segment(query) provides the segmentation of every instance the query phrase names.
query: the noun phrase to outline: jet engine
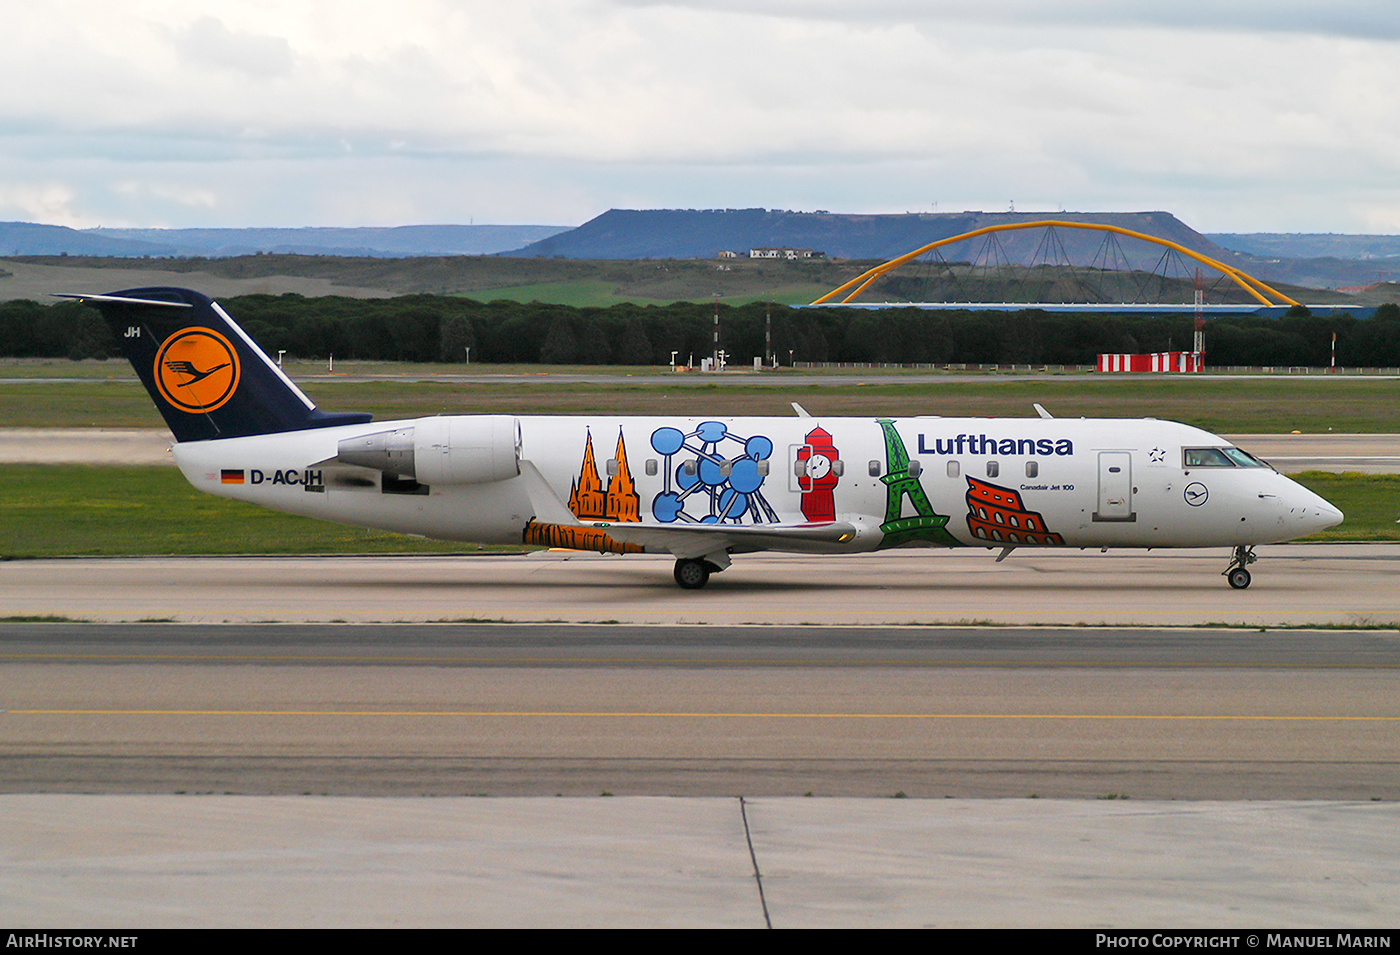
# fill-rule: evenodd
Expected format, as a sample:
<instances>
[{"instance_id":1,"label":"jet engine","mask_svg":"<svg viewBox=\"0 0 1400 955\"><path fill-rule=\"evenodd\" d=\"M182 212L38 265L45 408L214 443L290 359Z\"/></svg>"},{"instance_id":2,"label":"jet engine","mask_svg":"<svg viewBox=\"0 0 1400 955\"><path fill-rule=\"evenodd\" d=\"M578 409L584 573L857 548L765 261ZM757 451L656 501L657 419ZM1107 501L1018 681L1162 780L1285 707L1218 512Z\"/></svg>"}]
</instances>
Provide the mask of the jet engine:
<instances>
[{"instance_id":1,"label":"jet engine","mask_svg":"<svg viewBox=\"0 0 1400 955\"><path fill-rule=\"evenodd\" d=\"M343 463L360 466L411 479L425 485L443 484L447 485L489 483L513 478L520 473L521 435L518 418L502 415L446 416L418 419L411 426L343 439L338 442L337 459Z\"/></svg>"}]
</instances>

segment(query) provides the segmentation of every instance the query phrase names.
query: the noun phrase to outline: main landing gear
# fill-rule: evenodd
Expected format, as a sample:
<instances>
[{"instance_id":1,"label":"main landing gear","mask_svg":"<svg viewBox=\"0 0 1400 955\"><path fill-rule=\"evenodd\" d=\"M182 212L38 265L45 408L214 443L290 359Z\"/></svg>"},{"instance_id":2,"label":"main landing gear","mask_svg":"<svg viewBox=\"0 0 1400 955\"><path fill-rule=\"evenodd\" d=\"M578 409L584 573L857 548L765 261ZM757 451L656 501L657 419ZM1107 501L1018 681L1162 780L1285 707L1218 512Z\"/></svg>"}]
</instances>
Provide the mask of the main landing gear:
<instances>
[{"instance_id":1,"label":"main landing gear","mask_svg":"<svg viewBox=\"0 0 1400 955\"><path fill-rule=\"evenodd\" d=\"M1246 566L1255 562L1257 558L1253 552L1253 546L1239 545L1234 549L1233 559L1223 574L1232 588L1241 590L1249 587L1252 578Z\"/></svg>"},{"instance_id":2,"label":"main landing gear","mask_svg":"<svg viewBox=\"0 0 1400 955\"><path fill-rule=\"evenodd\" d=\"M704 587L712 573L722 570L720 566L707 560L692 558L677 559L674 570L674 577L678 585L684 589L700 589Z\"/></svg>"}]
</instances>

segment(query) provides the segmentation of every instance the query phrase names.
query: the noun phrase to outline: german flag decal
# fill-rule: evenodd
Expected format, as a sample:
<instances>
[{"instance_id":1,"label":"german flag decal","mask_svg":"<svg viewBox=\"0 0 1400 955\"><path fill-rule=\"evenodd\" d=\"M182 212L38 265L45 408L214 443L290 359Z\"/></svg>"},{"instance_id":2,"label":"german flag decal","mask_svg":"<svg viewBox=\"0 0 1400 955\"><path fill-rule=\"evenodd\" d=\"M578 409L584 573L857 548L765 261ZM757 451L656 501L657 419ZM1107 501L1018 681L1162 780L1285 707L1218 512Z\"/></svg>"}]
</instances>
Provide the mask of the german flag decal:
<instances>
[{"instance_id":1,"label":"german flag decal","mask_svg":"<svg viewBox=\"0 0 1400 955\"><path fill-rule=\"evenodd\" d=\"M241 485L245 483L245 472L240 469L223 469L221 472L221 484L228 485Z\"/></svg>"},{"instance_id":2,"label":"german flag decal","mask_svg":"<svg viewBox=\"0 0 1400 955\"><path fill-rule=\"evenodd\" d=\"M155 360L154 377L162 397L173 406L185 412L196 414L213 411L223 406L235 392L240 378L240 365L236 351L227 338L212 329L201 327L189 327L173 333L159 348Z\"/></svg>"}]
</instances>

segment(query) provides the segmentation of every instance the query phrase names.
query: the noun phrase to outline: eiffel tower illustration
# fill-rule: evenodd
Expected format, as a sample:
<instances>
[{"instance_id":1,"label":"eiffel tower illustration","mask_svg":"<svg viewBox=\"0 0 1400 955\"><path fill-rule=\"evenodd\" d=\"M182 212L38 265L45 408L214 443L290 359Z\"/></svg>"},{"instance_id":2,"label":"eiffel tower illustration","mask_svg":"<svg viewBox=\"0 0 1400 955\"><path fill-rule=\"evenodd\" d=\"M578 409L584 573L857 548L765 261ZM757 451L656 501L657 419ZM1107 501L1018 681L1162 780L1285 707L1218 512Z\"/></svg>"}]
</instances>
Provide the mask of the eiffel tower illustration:
<instances>
[{"instance_id":1,"label":"eiffel tower illustration","mask_svg":"<svg viewBox=\"0 0 1400 955\"><path fill-rule=\"evenodd\" d=\"M918 478L909 473L909 456L902 440L894 427L893 419L877 419L884 433L886 456L886 474L880 478L887 488L887 504L885 520L880 527L885 536L881 549L921 540L944 546L956 546L960 543L945 529L950 517L935 512ZM903 502L906 495L916 512L914 516L902 517Z\"/></svg>"}]
</instances>

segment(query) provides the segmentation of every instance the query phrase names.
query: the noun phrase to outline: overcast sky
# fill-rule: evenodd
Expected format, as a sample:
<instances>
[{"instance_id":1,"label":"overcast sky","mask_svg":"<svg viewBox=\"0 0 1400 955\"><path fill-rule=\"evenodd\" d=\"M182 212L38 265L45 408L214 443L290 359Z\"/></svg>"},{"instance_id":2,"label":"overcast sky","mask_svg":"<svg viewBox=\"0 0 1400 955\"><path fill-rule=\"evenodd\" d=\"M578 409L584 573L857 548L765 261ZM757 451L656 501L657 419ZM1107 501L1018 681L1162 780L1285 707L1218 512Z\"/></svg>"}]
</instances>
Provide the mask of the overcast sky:
<instances>
[{"instance_id":1,"label":"overcast sky","mask_svg":"<svg viewBox=\"0 0 1400 955\"><path fill-rule=\"evenodd\" d=\"M563 0L123 0L1 0L0 219L87 226L254 226L530 223L575 225L611 208L753 207L854 212L996 210L1171 211L1201 231L1400 232L1400 3L1395 0Z\"/></svg>"}]
</instances>

